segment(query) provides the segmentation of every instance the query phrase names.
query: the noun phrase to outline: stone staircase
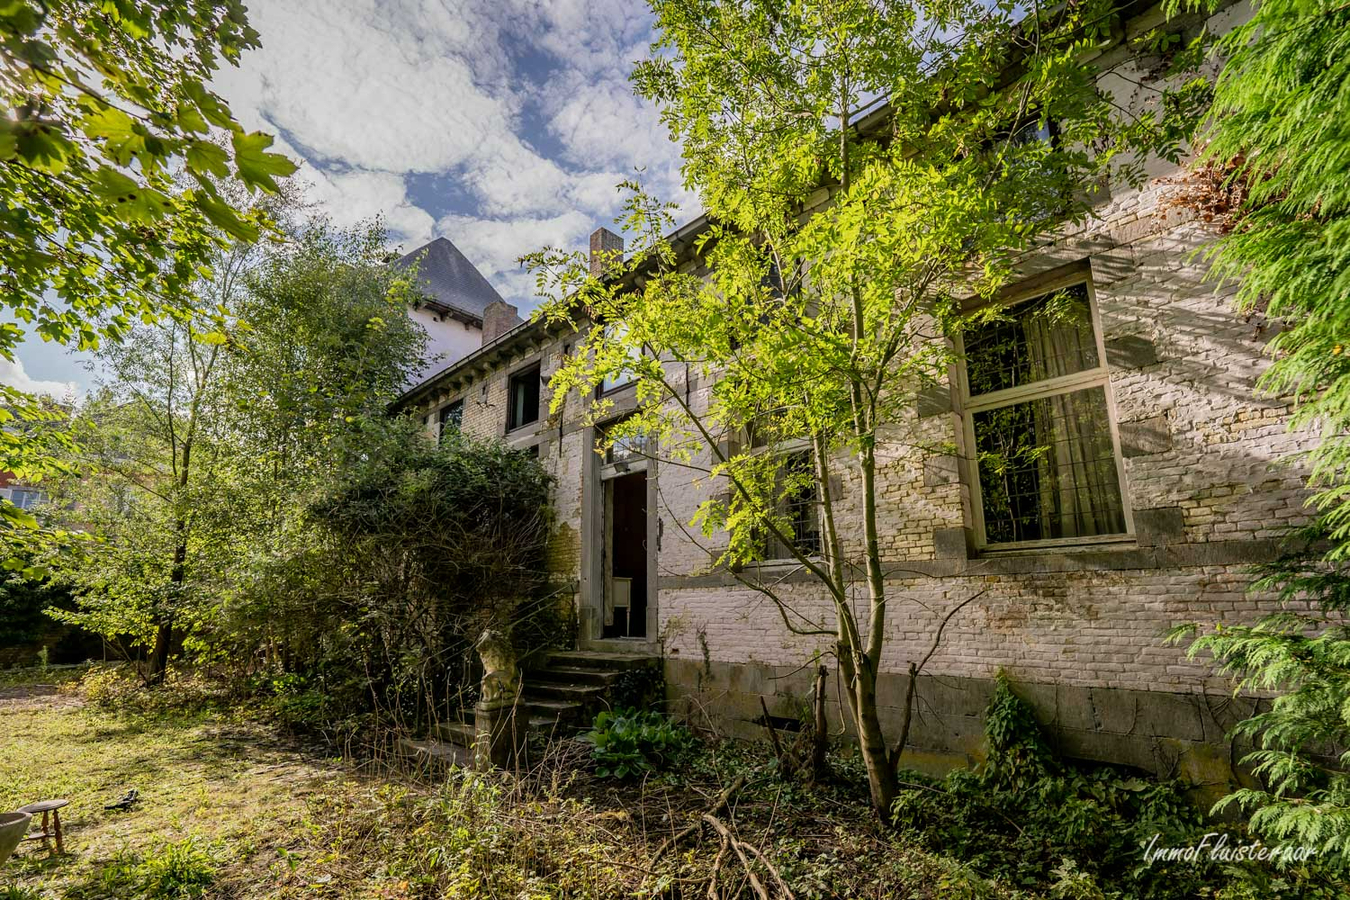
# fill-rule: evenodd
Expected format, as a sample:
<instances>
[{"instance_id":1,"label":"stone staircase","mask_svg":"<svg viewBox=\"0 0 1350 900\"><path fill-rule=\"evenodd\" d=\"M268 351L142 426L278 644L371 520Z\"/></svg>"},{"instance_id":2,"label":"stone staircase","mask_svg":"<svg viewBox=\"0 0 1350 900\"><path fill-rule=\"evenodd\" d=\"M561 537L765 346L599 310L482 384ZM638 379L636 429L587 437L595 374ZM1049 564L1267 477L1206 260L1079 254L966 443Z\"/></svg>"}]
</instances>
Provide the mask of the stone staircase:
<instances>
[{"instance_id":1,"label":"stone staircase","mask_svg":"<svg viewBox=\"0 0 1350 900\"><path fill-rule=\"evenodd\" d=\"M555 737L572 736L588 728L596 714L611 705L611 689L627 671L659 666L659 657L649 654L573 650L549 652L543 664L528 668L523 672L521 706L516 715L528 718L528 733ZM453 720L439 724L427 740L406 739L400 743L403 754L423 762L471 766L475 733L473 708L460 709Z\"/></svg>"}]
</instances>

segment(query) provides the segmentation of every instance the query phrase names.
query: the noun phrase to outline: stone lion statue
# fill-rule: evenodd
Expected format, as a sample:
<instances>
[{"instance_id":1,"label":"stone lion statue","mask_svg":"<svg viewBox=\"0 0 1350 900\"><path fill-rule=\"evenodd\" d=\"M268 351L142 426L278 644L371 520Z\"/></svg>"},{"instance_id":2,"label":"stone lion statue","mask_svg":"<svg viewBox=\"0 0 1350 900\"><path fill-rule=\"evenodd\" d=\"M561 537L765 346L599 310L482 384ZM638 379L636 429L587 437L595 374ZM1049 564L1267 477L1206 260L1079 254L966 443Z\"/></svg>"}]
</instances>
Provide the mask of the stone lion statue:
<instances>
[{"instance_id":1,"label":"stone lion statue","mask_svg":"<svg viewBox=\"0 0 1350 900\"><path fill-rule=\"evenodd\" d=\"M521 684L515 651L507 637L495 628L486 628L476 641L476 649L483 663L484 671L481 682L481 703L486 706L502 706L515 704Z\"/></svg>"}]
</instances>

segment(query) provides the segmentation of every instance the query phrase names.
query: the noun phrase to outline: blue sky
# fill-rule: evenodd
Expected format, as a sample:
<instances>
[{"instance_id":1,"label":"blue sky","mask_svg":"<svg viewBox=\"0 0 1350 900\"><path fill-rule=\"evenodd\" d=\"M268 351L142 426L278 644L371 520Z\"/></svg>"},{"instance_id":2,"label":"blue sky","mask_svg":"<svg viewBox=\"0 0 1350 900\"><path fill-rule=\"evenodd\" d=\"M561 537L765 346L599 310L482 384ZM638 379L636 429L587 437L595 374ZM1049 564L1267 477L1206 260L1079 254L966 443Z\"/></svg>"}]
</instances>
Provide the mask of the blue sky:
<instances>
[{"instance_id":1,"label":"blue sky","mask_svg":"<svg viewBox=\"0 0 1350 900\"><path fill-rule=\"evenodd\" d=\"M679 188L678 150L668 139L654 109L633 96L626 77L634 61L646 55L652 35L651 15L639 0L496 0L251 0L248 14L264 45L218 76L214 84L246 127L276 133L278 147L299 161L312 200L341 225L383 214L393 243L408 251L435 236L449 237L474 262L504 297L526 309L532 305L530 279L513 260L546 244L580 249L595 226L612 224L621 204L615 185L640 166L653 191L693 208ZM0 362L0 379L30 390L62 393L69 382L84 390L91 380L80 361L60 348L32 341L20 348L18 365Z\"/></svg>"}]
</instances>

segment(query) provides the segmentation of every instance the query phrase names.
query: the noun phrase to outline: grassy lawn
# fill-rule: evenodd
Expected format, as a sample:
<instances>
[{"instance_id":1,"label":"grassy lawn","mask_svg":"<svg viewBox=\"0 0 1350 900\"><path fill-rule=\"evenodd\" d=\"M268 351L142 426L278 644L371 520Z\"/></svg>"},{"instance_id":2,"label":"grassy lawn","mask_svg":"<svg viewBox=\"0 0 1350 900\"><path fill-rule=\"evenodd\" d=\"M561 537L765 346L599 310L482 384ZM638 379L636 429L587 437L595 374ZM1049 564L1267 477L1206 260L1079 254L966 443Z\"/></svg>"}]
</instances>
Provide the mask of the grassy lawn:
<instances>
[{"instance_id":1,"label":"grassy lawn","mask_svg":"<svg viewBox=\"0 0 1350 900\"><path fill-rule=\"evenodd\" d=\"M58 796L72 801L63 814L67 855L55 859L29 841L0 870L0 900L122 898L601 898L705 896L712 876L722 898L754 896L742 870L718 856L717 838L696 833L663 857L655 851L676 830L698 818L735 772L749 771L736 749L707 751L682 772L620 786L593 778L583 748L561 743L528 778L480 777L458 770L429 779L358 777L351 768L304 747L220 703L183 702L173 687L159 692L152 708L113 710L92 701L95 691L75 683L78 671L0 676L0 810ZM744 838L766 849L801 897L1002 897L1010 894L951 863L887 839L846 791L805 792L771 778L750 782L726 817ZM134 787L141 801L127 812L103 809Z\"/></svg>"},{"instance_id":2,"label":"grassy lawn","mask_svg":"<svg viewBox=\"0 0 1350 900\"><path fill-rule=\"evenodd\" d=\"M212 897L281 896L303 879L286 860L286 851L301 843L299 835L312 826L311 800L336 788L362 789L337 766L306 755L268 731L221 712L193 709L118 714L87 703L57 676L17 683L12 675L0 687L0 743L4 749L0 770L0 809L10 809L39 799L64 798L71 801L62 813L67 856L53 859L35 842L25 842L0 873L0 884L15 883L49 897L113 897L137 890L133 881L153 881L154 870L142 872L143 860L171 858L189 881L195 866L210 883ZM140 792L140 802L128 812L103 809L132 787ZM158 892L172 895L174 872L168 872Z\"/></svg>"}]
</instances>

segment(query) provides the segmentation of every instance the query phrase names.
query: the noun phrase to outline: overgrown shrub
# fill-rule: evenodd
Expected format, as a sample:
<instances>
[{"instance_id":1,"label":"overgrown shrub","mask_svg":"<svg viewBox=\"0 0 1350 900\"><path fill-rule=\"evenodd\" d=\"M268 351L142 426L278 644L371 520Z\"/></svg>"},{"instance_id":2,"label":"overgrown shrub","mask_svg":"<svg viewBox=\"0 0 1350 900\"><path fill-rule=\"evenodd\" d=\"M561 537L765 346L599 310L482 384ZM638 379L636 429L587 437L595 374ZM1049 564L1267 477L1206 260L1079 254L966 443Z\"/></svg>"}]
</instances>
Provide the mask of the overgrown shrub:
<instances>
[{"instance_id":1,"label":"overgrown shrub","mask_svg":"<svg viewBox=\"0 0 1350 900\"><path fill-rule=\"evenodd\" d=\"M472 703L479 673L473 643L488 625L512 634L518 645L535 646L570 636L559 614L561 595L549 584L545 550L551 532L550 477L536 459L501 442L450 432L436 445L409 422L363 439L370 449L365 458L308 508L313 531L248 591L253 596L268 596L268 609L239 609L240 632L248 631L250 643L266 648L271 663L252 677L278 715L297 726L324 731L332 739L368 733L371 720L417 732L455 707Z\"/></svg>"},{"instance_id":2,"label":"overgrown shrub","mask_svg":"<svg viewBox=\"0 0 1350 900\"><path fill-rule=\"evenodd\" d=\"M582 737L593 746L592 756L597 765L597 776L623 779L655 769L668 763L690 747L693 739L689 731L658 712L621 708L611 711L603 711L596 716L591 730Z\"/></svg>"},{"instance_id":3,"label":"overgrown shrub","mask_svg":"<svg viewBox=\"0 0 1350 900\"><path fill-rule=\"evenodd\" d=\"M1323 519L1291 533L1285 552L1274 562L1257 568L1252 590L1275 593L1285 608L1250 625L1183 626L1173 631L1172 639L1193 638L1188 655L1211 654L1237 690L1280 692L1268 709L1237 724L1233 735L1255 742L1257 748L1242 759L1264 783L1264 787L1238 790L1221 800L1215 811L1234 805L1251 814L1251 829L1273 842L1290 842L1317 847L1323 857L1343 859L1350 850L1350 698L1350 627L1343 616L1350 608L1350 562L1326 557L1322 551L1332 537L1331 526Z\"/></svg>"},{"instance_id":4,"label":"overgrown shrub","mask_svg":"<svg viewBox=\"0 0 1350 900\"><path fill-rule=\"evenodd\" d=\"M1060 762L1046 742L1027 705L1015 695L1007 680L1000 677L986 720L987 763L978 770L957 770L939 782L908 773L903 780L909 785L894 805L895 824L930 848L955 856L985 875L1003 878L1020 887L1045 889L1058 884L1061 897L1189 897L1219 873L1187 862L1156 862L1146 867L1141 849L1156 835L1160 846L1189 845L1205 831L1199 813L1185 797L1183 785L1129 776L1108 768L1082 770Z\"/></svg>"},{"instance_id":5,"label":"overgrown shrub","mask_svg":"<svg viewBox=\"0 0 1350 900\"><path fill-rule=\"evenodd\" d=\"M106 710L140 714L200 710L220 706L224 698L221 686L199 673L170 668L162 683L148 687L132 665L94 665L71 688L88 702Z\"/></svg>"}]
</instances>

